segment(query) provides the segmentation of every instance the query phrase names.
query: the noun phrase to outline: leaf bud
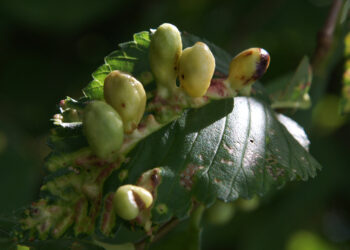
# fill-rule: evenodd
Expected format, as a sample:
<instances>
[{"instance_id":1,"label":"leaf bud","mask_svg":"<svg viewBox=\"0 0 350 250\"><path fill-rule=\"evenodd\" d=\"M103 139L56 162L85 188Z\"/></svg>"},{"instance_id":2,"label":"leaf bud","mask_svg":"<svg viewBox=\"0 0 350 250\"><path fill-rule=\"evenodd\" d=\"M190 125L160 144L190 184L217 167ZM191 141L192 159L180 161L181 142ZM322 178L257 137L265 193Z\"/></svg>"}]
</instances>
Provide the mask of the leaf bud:
<instances>
[{"instance_id":1,"label":"leaf bud","mask_svg":"<svg viewBox=\"0 0 350 250\"><path fill-rule=\"evenodd\" d=\"M140 211L148 208L152 205L153 201L153 196L149 191L144 188L138 186L132 185L124 185L119 187L115 193L113 200L114 209L118 216L126 220L133 220L139 215Z\"/></svg>"},{"instance_id":2,"label":"leaf bud","mask_svg":"<svg viewBox=\"0 0 350 250\"><path fill-rule=\"evenodd\" d=\"M182 53L180 58L179 65L179 70L180 86L184 89L186 93L192 97L199 97L203 96L206 92L210 85L211 80L213 76L215 68L215 59L212 53L209 48L206 44L201 42L197 42L194 46L186 48Z\"/></svg>"},{"instance_id":3,"label":"leaf bud","mask_svg":"<svg viewBox=\"0 0 350 250\"><path fill-rule=\"evenodd\" d=\"M116 70L110 73L105 79L104 84L104 95L105 101L109 104L118 112L121 117L123 121L124 127L124 131L127 133L131 133L138 125L144 113L146 104L146 94L142 84L136 79L130 75Z\"/></svg>"},{"instance_id":4,"label":"leaf bud","mask_svg":"<svg viewBox=\"0 0 350 250\"><path fill-rule=\"evenodd\" d=\"M115 155L121 146L123 142L123 123L121 118L117 112L109 105L102 101L95 101L90 103L85 107L83 123L85 135L90 146L92 150L98 157L103 158L109 158Z\"/></svg>"}]
</instances>

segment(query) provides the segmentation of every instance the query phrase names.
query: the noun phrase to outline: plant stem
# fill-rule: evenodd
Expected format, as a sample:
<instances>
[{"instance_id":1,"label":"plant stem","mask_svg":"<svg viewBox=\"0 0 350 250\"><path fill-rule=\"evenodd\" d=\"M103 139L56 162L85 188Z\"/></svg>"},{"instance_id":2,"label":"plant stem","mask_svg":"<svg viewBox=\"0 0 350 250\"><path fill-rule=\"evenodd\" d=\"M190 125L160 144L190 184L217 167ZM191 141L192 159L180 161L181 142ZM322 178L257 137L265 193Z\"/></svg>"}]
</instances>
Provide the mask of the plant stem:
<instances>
[{"instance_id":1,"label":"plant stem","mask_svg":"<svg viewBox=\"0 0 350 250\"><path fill-rule=\"evenodd\" d=\"M174 218L168 222L161 227L157 232L155 236L149 241L152 242L152 243L157 241L165 235L175 227L179 222L179 220L175 218ZM147 242L149 238L147 237L135 245L135 249L138 250L143 250L148 242Z\"/></svg>"},{"instance_id":2,"label":"plant stem","mask_svg":"<svg viewBox=\"0 0 350 250\"><path fill-rule=\"evenodd\" d=\"M328 16L324 25L322 29L318 32L317 46L312 59L312 66L315 70L321 64L328 55L332 44L334 39L333 38L335 37L333 37L337 22L339 19L339 15L342 5L343 1L341 0L334 0L330 9Z\"/></svg>"},{"instance_id":3,"label":"plant stem","mask_svg":"<svg viewBox=\"0 0 350 250\"><path fill-rule=\"evenodd\" d=\"M312 106L313 108L325 92L333 68L336 62L341 58L343 50L341 46L338 46L344 35L344 25L339 22L342 11L344 10L346 1L340 0L334 0L330 8L325 22L318 34L316 48L313 54L311 62L313 74L312 85L310 91L310 95ZM312 126L312 108L296 114L296 120L299 121L306 131L310 130Z\"/></svg>"}]
</instances>

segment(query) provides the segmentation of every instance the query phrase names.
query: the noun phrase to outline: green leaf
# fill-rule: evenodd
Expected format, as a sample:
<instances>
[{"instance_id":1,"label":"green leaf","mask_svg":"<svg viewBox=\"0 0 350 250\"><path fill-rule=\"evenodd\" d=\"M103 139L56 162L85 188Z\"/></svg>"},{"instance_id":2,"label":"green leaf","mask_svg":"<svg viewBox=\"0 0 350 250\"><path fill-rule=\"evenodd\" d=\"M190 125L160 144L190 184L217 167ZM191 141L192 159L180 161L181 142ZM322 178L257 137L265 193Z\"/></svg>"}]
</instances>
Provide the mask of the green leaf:
<instances>
[{"instance_id":1,"label":"green leaf","mask_svg":"<svg viewBox=\"0 0 350 250\"><path fill-rule=\"evenodd\" d=\"M133 41L119 44L120 50L117 50L109 54L105 59L105 64L101 66L92 74L93 80L82 90L85 96L91 99L103 99L103 87L105 78L111 71L116 70L120 70L124 72L132 73L134 77L135 77L142 82L142 75L146 72L150 72L150 69L148 61L148 49L150 41L150 36L149 32L145 31L144 32L136 33Z\"/></svg>"},{"instance_id":2,"label":"green leaf","mask_svg":"<svg viewBox=\"0 0 350 250\"><path fill-rule=\"evenodd\" d=\"M255 194L263 195L273 188L281 188L286 182L298 179L305 180L316 175L316 171L320 166L304 147L308 147L308 142L304 132L296 123L283 116L278 119L272 110L263 102L253 98L243 97L236 97L233 105L233 100L227 100L214 102L200 109L187 111L182 117L165 128L153 134L141 142L129 155L130 160L122 167L129 170L128 183L134 183L143 171L161 166L162 181L158 189L156 204L152 210L153 222L163 222L174 216L181 218L188 216L193 198L208 205L218 198L225 201L233 201L239 197L250 198ZM167 207L160 211L159 207Z\"/></svg>"},{"instance_id":3,"label":"green leaf","mask_svg":"<svg viewBox=\"0 0 350 250\"><path fill-rule=\"evenodd\" d=\"M41 246L40 240L54 244L56 239L60 238L64 244L71 244L76 238L91 235L99 241L117 244L129 242L137 242L145 237L145 229L120 219L114 212L111 200L117 187L126 183L136 183L146 171L156 168L159 172L159 180L154 188L155 203L151 210L151 219L154 224L163 224L175 216L182 219L189 216L194 200L209 206L218 198L225 201L232 201L240 197L249 198L256 194L263 195L271 189L281 187L288 181L298 179L305 180L316 175L316 169L321 168L307 151L309 143L303 130L295 122L284 116L275 114L261 85L253 89L253 97L240 97L213 102L199 109L186 110L182 116L139 142L128 155L122 157L116 162L111 162L95 157L90 151L82 130L81 117L86 101L93 99L103 99L103 80L111 70L120 70L131 73L145 84L153 82L148 62L149 31L135 34L134 41L120 44L120 50L113 52L105 58L105 63L92 74L94 80L83 90L85 97L78 101L68 98L61 103L61 114L54 118L54 127L49 143L53 150L45 163L50 174L46 177L41 190L41 199L26 210L21 229L16 231L20 243L25 243L34 238L38 239L37 244ZM206 40L216 59L216 77L224 77L227 73L232 56ZM184 47L192 45L201 39L183 32L182 36ZM297 72L290 86L294 86L302 74Z\"/></svg>"},{"instance_id":4,"label":"green leaf","mask_svg":"<svg viewBox=\"0 0 350 250\"><path fill-rule=\"evenodd\" d=\"M81 148L89 146L85 137L82 132L82 126L83 125L79 124L77 126L67 127L66 126L63 133L62 131L60 135L59 129L56 129L55 134L50 135L47 143L55 152L66 153L70 152L74 152L80 149Z\"/></svg>"},{"instance_id":5,"label":"green leaf","mask_svg":"<svg viewBox=\"0 0 350 250\"><path fill-rule=\"evenodd\" d=\"M269 94L272 101L271 108L295 108L306 109L310 107L311 103L310 98L308 94L311 84L312 77L312 73L311 68L308 57L305 56L300 63L295 73L291 77L287 75L267 85L267 91Z\"/></svg>"}]
</instances>

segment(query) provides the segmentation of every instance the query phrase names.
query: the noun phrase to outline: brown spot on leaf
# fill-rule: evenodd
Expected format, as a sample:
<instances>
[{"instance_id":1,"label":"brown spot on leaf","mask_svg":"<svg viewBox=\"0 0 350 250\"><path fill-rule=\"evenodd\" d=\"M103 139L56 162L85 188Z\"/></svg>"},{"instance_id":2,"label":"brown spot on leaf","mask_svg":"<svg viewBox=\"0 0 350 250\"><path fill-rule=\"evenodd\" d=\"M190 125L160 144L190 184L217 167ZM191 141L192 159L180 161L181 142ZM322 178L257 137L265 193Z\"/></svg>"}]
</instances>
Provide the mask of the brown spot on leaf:
<instances>
[{"instance_id":1,"label":"brown spot on leaf","mask_svg":"<svg viewBox=\"0 0 350 250\"><path fill-rule=\"evenodd\" d=\"M233 154L234 153L234 149L230 147L226 144L223 145L225 149L226 149L229 154Z\"/></svg>"},{"instance_id":2,"label":"brown spot on leaf","mask_svg":"<svg viewBox=\"0 0 350 250\"><path fill-rule=\"evenodd\" d=\"M216 178L214 178L215 183L220 183L222 181L220 179Z\"/></svg>"},{"instance_id":3,"label":"brown spot on leaf","mask_svg":"<svg viewBox=\"0 0 350 250\"><path fill-rule=\"evenodd\" d=\"M100 173L96 179L96 183L99 184L103 182L111 173L115 168L118 168L116 167L120 165L119 164L112 162L114 163L109 164L109 166L105 167L106 168L102 169Z\"/></svg>"},{"instance_id":4,"label":"brown spot on leaf","mask_svg":"<svg viewBox=\"0 0 350 250\"><path fill-rule=\"evenodd\" d=\"M180 184L188 190L189 190L192 188L193 182L193 177L197 171L204 168L203 166L198 166L191 164L189 164L185 170L180 174Z\"/></svg>"},{"instance_id":5,"label":"brown spot on leaf","mask_svg":"<svg viewBox=\"0 0 350 250\"><path fill-rule=\"evenodd\" d=\"M234 164L233 161L229 160L221 159L220 163L221 162L223 164L225 164L231 166Z\"/></svg>"},{"instance_id":6,"label":"brown spot on leaf","mask_svg":"<svg viewBox=\"0 0 350 250\"><path fill-rule=\"evenodd\" d=\"M104 203L104 211L102 216L101 231L105 233L106 234L108 234L107 229L109 223L111 223L111 220L110 222L113 212L113 201L114 193L112 193L108 195L107 196Z\"/></svg>"},{"instance_id":7,"label":"brown spot on leaf","mask_svg":"<svg viewBox=\"0 0 350 250\"><path fill-rule=\"evenodd\" d=\"M159 184L160 179L158 174L157 171L154 170L151 176L152 186L155 187Z\"/></svg>"},{"instance_id":8,"label":"brown spot on leaf","mask_svg":"<svg viewBox=\"0 0 350 250\"><path fill-rule=\"evenodd\" d=\"M156 192L157 188L161 181L160 169L159 168L155 168L153 169L148 171L142 174L138 180L136 184L148 190L152 195L155 200L156 198Z\"/></svg>"}]
</instances>

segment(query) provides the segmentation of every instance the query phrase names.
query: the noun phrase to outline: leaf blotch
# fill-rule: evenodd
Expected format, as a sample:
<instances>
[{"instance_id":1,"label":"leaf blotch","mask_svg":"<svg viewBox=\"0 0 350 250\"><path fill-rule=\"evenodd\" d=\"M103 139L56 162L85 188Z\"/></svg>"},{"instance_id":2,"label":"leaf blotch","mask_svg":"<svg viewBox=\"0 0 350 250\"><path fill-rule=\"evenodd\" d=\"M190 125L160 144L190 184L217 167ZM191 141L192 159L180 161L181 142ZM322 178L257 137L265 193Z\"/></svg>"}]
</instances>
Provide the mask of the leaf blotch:
<instances>
[{"instance_id":1,"label":"leaf blotch","mask_svg":"<svg viewBox=\"0 0 350 250\"><path fill-rule=\"evenodd\" d=\"M193 183L193 177L197 171L204 168L203 166L199 166L191 164L189 164L185 170L180 174L180 185L184 187L185 189L190 190L191 190Z\"/></svg>"}]
</instances>

